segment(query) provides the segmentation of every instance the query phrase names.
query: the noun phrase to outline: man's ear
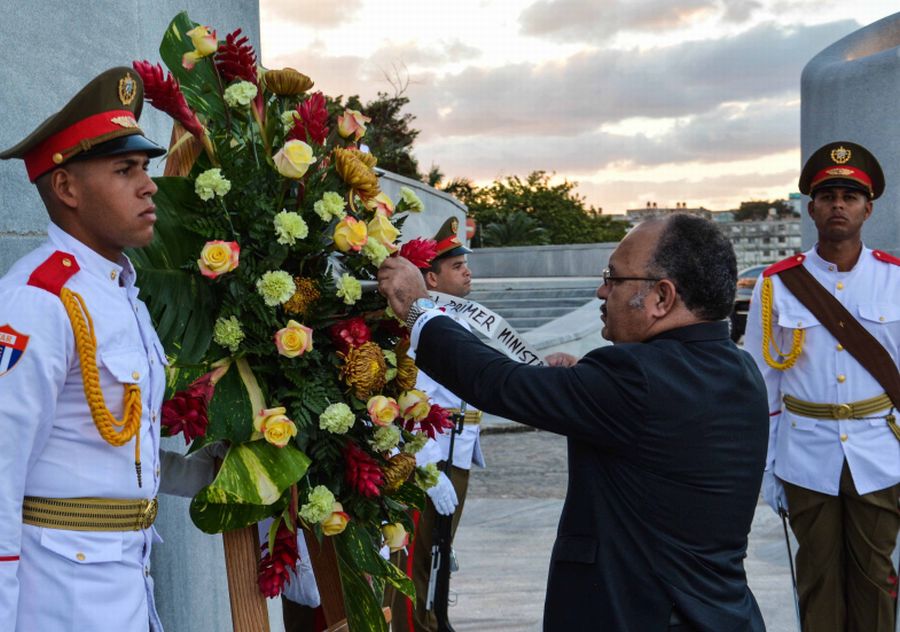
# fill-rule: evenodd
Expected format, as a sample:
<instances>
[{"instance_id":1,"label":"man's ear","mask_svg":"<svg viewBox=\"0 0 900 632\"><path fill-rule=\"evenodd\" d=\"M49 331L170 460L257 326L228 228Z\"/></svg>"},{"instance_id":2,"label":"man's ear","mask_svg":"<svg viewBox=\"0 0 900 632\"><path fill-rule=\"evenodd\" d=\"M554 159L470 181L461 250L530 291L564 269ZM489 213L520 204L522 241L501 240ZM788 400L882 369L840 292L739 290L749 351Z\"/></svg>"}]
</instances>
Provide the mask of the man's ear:
<instances>
[{"instance_id":1,"label":"man's ear","mask_svg":"<svg viewBox=\"0 0 900 632\"><path fill-rule=\"evenodd\" d=\"M425 284L429 290L433 290L437 285L437 276L434 271L428 270L424 275Z\"/></svg>"},{"instance_id":2,"label":"man's ear","mask_svg":"<svg viewBox=\"0 0 900 632\"><path fill-rule=\"evenodd\" d=\"M676 287L672 281L668 279L664 279L656 283L657 284L653 294L654 300L650 306L651 314L659 318L663 317L669 313L675 308L678 298Z\"/></svg>"},{"instance_id":3,"label":"man's ear","mask_svg":"<svg viewBox=\"0 0 900 632\"><path fill-rule=\"evenodd\" d=\"M50 174L49 188L53 195L66 207L75 208L79 206L81 189L76 174L66 168L58 168Z\"/></svg>"}]
</instances>

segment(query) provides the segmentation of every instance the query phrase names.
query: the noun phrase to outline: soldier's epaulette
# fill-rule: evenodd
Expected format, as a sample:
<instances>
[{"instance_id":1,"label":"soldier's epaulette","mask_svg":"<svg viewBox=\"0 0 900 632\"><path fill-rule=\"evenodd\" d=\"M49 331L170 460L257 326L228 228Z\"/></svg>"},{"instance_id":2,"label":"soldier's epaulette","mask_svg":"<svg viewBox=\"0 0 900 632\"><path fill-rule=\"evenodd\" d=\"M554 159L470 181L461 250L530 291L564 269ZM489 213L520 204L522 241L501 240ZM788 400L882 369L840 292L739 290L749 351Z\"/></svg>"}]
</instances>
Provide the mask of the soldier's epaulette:
<instances>
[{"instance_id":1,"label":"soldier's epaulette","mask_svg":"<svg viewBox=\"0 0 900 632\"><path fill-rule=\"evenodd\" d=\"M80 270L78 263L73 255L60 251L56 251L33 271L28 280L28 285L40 288L58 296L68 280Z\"/></svg>"},{"instance_id":2,"label":"soldier's epaulette","mask_svg":"<svg viewBox=\"0 0 900 632\"><path fill-rule=\"evenodd\" d=\"M763 271L763 277L769 277L791 268L801 265L805 259L805 255L801 254L793 255L771 265Z\"/></svg>"},{"instance_id":3,"label":"soldier's epaulette","mask_svg":"<svg viewBox=\"0 0 900 632\"><path fill-rule=\"evenodd\" d=\"M892 255L880 250L873 250L873 256L880 261L893 264L893 265L900 266L900 259Z\"/></svg>"}]
</instances>

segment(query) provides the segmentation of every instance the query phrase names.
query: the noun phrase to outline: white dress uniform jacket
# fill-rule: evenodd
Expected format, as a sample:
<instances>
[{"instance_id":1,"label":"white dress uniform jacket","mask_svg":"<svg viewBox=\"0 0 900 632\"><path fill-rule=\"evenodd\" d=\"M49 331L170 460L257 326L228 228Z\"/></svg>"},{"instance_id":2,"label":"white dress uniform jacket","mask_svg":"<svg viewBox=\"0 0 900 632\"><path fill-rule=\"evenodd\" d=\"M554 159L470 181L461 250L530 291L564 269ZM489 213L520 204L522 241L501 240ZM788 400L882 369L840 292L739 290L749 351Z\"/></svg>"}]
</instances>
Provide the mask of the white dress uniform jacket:
<instances>
[{"instance_id":1,"label":"white dress uniform jacket","mask_svg":"<svg viewBox=\"0 0 900 632\"><path fill-rule=\"evenodd\" d=\"M782 351L790 350L793 331L802 327L806 332L802 352L793 368L780 371L768 366L762 356L761 297L762 280L757 282L751 302L744 348L753 355L766 382L770 404L770 434L767 469L773 468L777 477L792 484L829 495L838 495L841 470L846 459L858 492L864 494L886 488L900 482L900 444L883 419L889 410L875 412L881 418L864 420L837 420L808 418L783 409L782 396L787 394L808 402L836 404L860 401L883 394L885 390L781 282L777 275L773 275L773 294L772 337ZM886 349L896 363L900 360L900 267L882 254L864 247L852 270L842 272L833 264L821 258L814 248L808 251L802 264Z\"/></svg>"},{"instance_id":2,"label":"white dress uniform jacket","mask_svg":"<svg viewBox=\"0 0 900 632\"><path fill-rule=\"evenodd\" d=\"M480 424L465 423L462 432L455 437L453 465L462 469L470 470L473 462L480 467L485 467L484 457L480 445ZM459 408L462 400L448 389L435 381L420 369L417 377L416 388L426 393L433 403L445 408ZM422 464L447 460L449 454L450 436L450 430L437 435L436 440L429 440L417 456L417 463ZM472 329L466 321L451 314L446 314L468 330ZM478 410L470 406L467 406L467 410Z\"/></svg>"},{"instance_id":3,"label":"white dress uniform jacket","mask_svg":"<svg viewBox=\"0 0 900 632\"><path fill-rule=\"evenodd\" d=\"M22 525L23 496L55 498L86 497L136 499L156 497L159 485L160 409L164 391L166 358L145 306L138 298L134 269L124 256L118 266L51 224L47 242L17 262L0 281L0 331L17 331L0 338L0 484L0 630L26 632L152 632L162 630L154 605L152 581L149 570L151 543L157 537L154 530L119 532L71 531ZM64 286L81 295L93 320L97 341L97 363L106 406L121 420L124 384L138 384L142 393L141 448L143 487L138 487L134 463L134 440L115 448L99 435L87 406L71 323L59 297L39 288L27 285L30 274L57 250L73 255L80 269ZM22 341L27 335L27 345L21 353Z\"/></svg>"}]
</instances>

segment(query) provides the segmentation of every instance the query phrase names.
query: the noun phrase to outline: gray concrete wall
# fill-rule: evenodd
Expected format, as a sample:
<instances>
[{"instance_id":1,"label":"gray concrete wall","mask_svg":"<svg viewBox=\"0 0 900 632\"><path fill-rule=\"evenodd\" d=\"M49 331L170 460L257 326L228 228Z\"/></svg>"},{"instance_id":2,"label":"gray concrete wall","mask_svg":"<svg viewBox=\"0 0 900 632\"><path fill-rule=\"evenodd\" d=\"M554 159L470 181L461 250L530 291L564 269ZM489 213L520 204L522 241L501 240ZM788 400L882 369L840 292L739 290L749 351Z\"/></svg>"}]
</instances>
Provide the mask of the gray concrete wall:
<instances>
[{"instance_id":1,"label":"gray concrete wall","mask_svg":"<svg viewBox=\"0 0 900 632\"><path fill-rule=\"evenodd\" d=\"M900 255L900 124L894 114L900 99L900 16L899 12L859 30L833 44L814 57L804 69L801 81L801 138L802 158L803 162L817 149L830 141L845 140L862 144L876 155L884 171L887 185L884 195L875 202L875 211L864 227L863 238L867 245ZM815 227L805 214L802 229L804 248L810 248L816 239Z\"/></svg>"},{"instance_id":2,"label":"gray concrete wall","mask_svg":"<svg viewBox=\"0 0 900 632\"><path fill-rule=\"evenodd\" d=\"M23 138L45 118L55 112L91 78L111 66L129 66L135 58L159 62L158 44L171 18L183 9L195 20L215 27L221 37L240 26L259 48L259 12L256 0L122 0L118 2L65 3L54 0L8 3L0 27L0 86L0 147L9 147ZM153 570L160 613L168 632L218 632L231 629L230 607L227 595L221 537L204 535L194 528L187 514L187 501L162 497L157 528L165 543L154 548ZM0 273L44 238L48 219L21 161L4 161L0 163ZM146 105L140 122L147 135L165 145L168 141L172 125L167 117ZM170 449L183 449L183 440L164 441ZM272 630L281 630L280 615L273 618ZM158 161L152 168L157 172L162 171Z\"/></svg>"},{"instance_id":3,"label":"gray concrete wall","mask_svg":"<svg viewBox=\"0 0 900 632\"><path fill-rule=\"evenodd\" d=\"M405 242L418 237L432 238L448 217L455 216L459 221L458 237L466 244L465 225L467 207L457 199L422 182L389 172L378 170L380 175L379 182L381 188L396 204L400 199L400 188L405 186L413 190L423 202L424 211L420 213L410 213L404 223L400 241Z\"/></svg>"},{"instance_id":4,"label":"gray concrete wall","mask_svg":"<svg viewBox=\"0 0 900 632\"><path fill-rule=\"evenodd\" d=\"M474 278L560 277L599 277L603 269L607 266L610 255L617 245L616 243L602 243L598 244L582 244L493 248L478 248L467 258Z\"/></svg>"}]
</instances>

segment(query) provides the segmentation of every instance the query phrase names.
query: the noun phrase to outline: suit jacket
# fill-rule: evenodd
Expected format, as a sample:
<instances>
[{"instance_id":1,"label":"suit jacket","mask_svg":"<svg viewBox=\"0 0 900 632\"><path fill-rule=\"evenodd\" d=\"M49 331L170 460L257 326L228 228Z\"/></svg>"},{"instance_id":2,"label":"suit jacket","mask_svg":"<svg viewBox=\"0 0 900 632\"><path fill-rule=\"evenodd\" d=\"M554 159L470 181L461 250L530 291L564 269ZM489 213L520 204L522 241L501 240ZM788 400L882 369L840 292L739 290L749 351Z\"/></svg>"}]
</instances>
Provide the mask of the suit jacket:
<instances>
[{"instance_id":1,"label":"suit jacket","mask_svg":"<svg viewBox=\"0 0 900 632\"><path fill-rule=\"evenodd\" d=\"M702 323L671 330L642 343L620 344L593 350L572 368L527 366L511 360L483 344L448 318L434 317L420 329L416 351L416 363L431 376L482 410L568 437L569 483L551 559L544 615L545 632L581 630L653 632L666 630L673 607L694 629L706 632L753 632L765 629L756 601L748 587L743 564L751 522L757 502L767 448L768 414L765 386L753 360L730 341L726 322Z\"/></svg>"}]
</instances>

